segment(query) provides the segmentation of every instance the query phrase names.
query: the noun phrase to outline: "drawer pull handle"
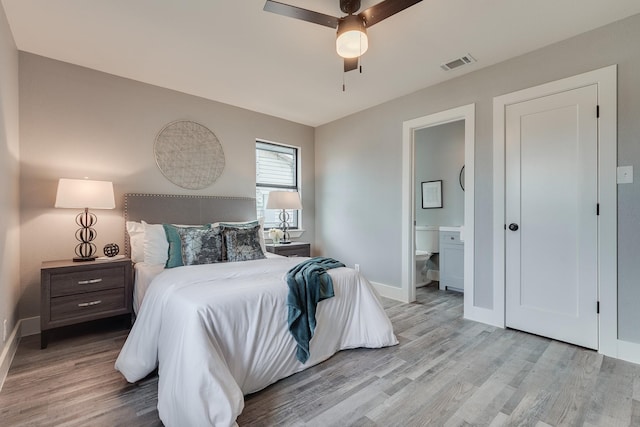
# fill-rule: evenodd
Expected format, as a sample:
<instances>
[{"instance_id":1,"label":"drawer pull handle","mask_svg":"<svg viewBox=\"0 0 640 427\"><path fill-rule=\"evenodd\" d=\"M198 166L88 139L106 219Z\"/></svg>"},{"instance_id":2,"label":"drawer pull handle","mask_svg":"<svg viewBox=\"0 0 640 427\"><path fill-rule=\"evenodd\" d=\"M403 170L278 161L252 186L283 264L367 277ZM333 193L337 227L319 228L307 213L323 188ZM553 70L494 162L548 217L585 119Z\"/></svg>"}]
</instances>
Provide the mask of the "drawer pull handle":
<instances>
[{"instance_id":1,"label":"drawer pull handle","mask_svg":"<svg viewBox=\"0 0 640 427\"><path fill-rule=\"evenodd\" d=\"M96 278L98 279L94 279L78 281L79 286L80 285L93 284L102 282L103 279L101 278Z\"/></svg>"},{"instance_id":2,"label":"drawer pull handle","mask_svg":"<svg viewBox=\"0 0 640 427\"><path fill-rule=\"evenodd\" d=\"M93 301L84 303L80 303L79 302L78 307L87 307L97 305L101 303L103 301L99 300L95 300L97 301Z\"/></svg>"}]
</instances>

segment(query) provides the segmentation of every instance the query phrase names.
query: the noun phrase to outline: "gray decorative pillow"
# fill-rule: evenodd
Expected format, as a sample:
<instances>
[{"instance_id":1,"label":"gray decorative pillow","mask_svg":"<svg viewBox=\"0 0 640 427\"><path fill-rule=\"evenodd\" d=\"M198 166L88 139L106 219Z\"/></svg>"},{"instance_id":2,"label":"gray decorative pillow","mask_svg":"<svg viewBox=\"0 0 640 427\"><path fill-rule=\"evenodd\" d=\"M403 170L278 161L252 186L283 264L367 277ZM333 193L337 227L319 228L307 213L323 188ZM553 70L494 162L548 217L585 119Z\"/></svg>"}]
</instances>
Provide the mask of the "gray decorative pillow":
<instances>
[{"instance_id":1,"label":"gray decorative pillow","mask_svg":"<svg viewBox=\"0 0 640 427\"><path fill-rule=\"evenodd\" d=\"M232 262L262 259L265 257L260 244L260 238L259 233L261 228L259 224L252 227L241 227L243 228L227 227L223 228L224 242L226 249L226 254L227 260Z\"/></svg>"},{"instance_id":2,"label":"gray decorative pillow","mask_svg":"<svg viewBox=\"0 0 640 427\"><path fill-rule=\"evenodd\" d=\"M183 228L185 229L176 228L180 237L182 261L184 265L210 264L222 261L222 238L221 229L216 226L211 228Z\"/></svg>"}]
</instances>

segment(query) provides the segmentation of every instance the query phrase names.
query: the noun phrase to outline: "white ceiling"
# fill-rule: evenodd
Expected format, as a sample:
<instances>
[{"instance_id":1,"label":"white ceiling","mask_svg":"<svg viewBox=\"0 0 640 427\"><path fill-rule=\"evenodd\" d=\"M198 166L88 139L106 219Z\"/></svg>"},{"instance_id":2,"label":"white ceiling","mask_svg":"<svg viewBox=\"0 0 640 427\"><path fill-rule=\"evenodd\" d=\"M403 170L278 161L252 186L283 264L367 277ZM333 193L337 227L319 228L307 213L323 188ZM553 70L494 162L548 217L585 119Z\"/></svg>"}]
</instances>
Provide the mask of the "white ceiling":
<instances>
[{"instance_id":1,"label":"white ceiling","mask_svg":"<svg viewBox=\"0 0 640 427\"><path fill-rule=\"evenodd\" d=\"M342 60L335 52L335 30L262 11L264 0L2 0L18 49L40 55L275 116L313 126L320 125L417 90L502 61L640 12L640 0L426 0L368 29L370 50L362 58L363 74L353 71L345 74L346 92L342 91ZM340 17L338 0L279 0L286 3ZM440 64L470 52L479 62L450 72L442 71ZM381 0L361 0L363 10Z\"/></svg>"}]
</instances>

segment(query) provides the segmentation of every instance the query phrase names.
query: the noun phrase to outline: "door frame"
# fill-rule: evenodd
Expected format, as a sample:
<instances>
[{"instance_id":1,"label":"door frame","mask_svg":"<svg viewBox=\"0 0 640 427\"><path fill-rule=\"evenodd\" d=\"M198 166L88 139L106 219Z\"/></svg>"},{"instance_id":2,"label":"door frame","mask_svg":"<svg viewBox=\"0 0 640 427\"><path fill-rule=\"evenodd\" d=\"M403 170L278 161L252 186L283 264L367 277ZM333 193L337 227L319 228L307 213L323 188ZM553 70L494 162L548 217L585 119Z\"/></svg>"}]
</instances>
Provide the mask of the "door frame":
<instances>
[{"instance_id":1,"label":"door frame","mask_svg":"<svg viewBox=\"0 0 640 427\"><path fill-rule=\"evenodd\" d=\"M617 164L617 64L611 66L504 95L495 97L493 101L493 210L494 214L493 273L494 278L492 319L491 323L497 326L505 327L505 197L505 114L507 106L513 104L595 84L598 88L598 102L600 114L598 125L598 199L600 207L600 214L598 220L598 294L600 305L599 328L599 352L617 358L617 194L616 172Z\"/></svg>"},{"instance_id":2,"label":"door frame","mask_svg":"<svg viewBox=\"0 0 640 427\"><path fill-rule=\"evenodd\" d=\"M403 166L402 193L402 250L401 254L402 266L402 278L401 299L405 302L412 302L416 300L415 277L415 249L414 234L415 212L415 132L421 129L458 121L464 121L465 127L465 155L464 234L464 276L465 290L464 294L465 314L468 297L473 302L474 274L474 165L475 141L475 104L469 104L403 122L403 134L402 157Z\"/></svg>"}]
</instances>

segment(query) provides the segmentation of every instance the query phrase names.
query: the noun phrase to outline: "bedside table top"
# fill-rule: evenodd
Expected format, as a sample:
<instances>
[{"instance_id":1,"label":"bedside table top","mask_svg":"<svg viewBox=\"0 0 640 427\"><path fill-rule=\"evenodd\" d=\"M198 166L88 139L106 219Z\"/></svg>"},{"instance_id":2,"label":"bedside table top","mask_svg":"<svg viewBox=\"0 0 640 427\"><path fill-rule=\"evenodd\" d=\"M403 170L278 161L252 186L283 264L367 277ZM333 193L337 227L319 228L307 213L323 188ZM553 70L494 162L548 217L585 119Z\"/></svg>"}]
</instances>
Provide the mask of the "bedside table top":
<instances>
[{"instance_id":1,"label":"bedside table top","mask_svg":"<svg viewBox=\"0 0 640 427\"><path fill-rule=\"evenodd\" d=\"M87 267L94 268L107 267L124 263L131 263L131 258L120 258L113 260L97 260L91 261L75 262L70 259L62 260L42 261L41 269L45 270L49 269L68 268L78 268Z\"/></svg>"},{"instance_id":2,"label":"bedside table top","mask_svg":"<svg viewBox=\"0 0 640 427\"><path fill-rule=\"evenodd\" d=\"M302 257L309 257L311 247L310 243L304 242L291 242L293 243L281 244L275 244L271 243L266 245L266 250L271 253L291 257L299 256Z\"/></svg>"}]
</instances>

